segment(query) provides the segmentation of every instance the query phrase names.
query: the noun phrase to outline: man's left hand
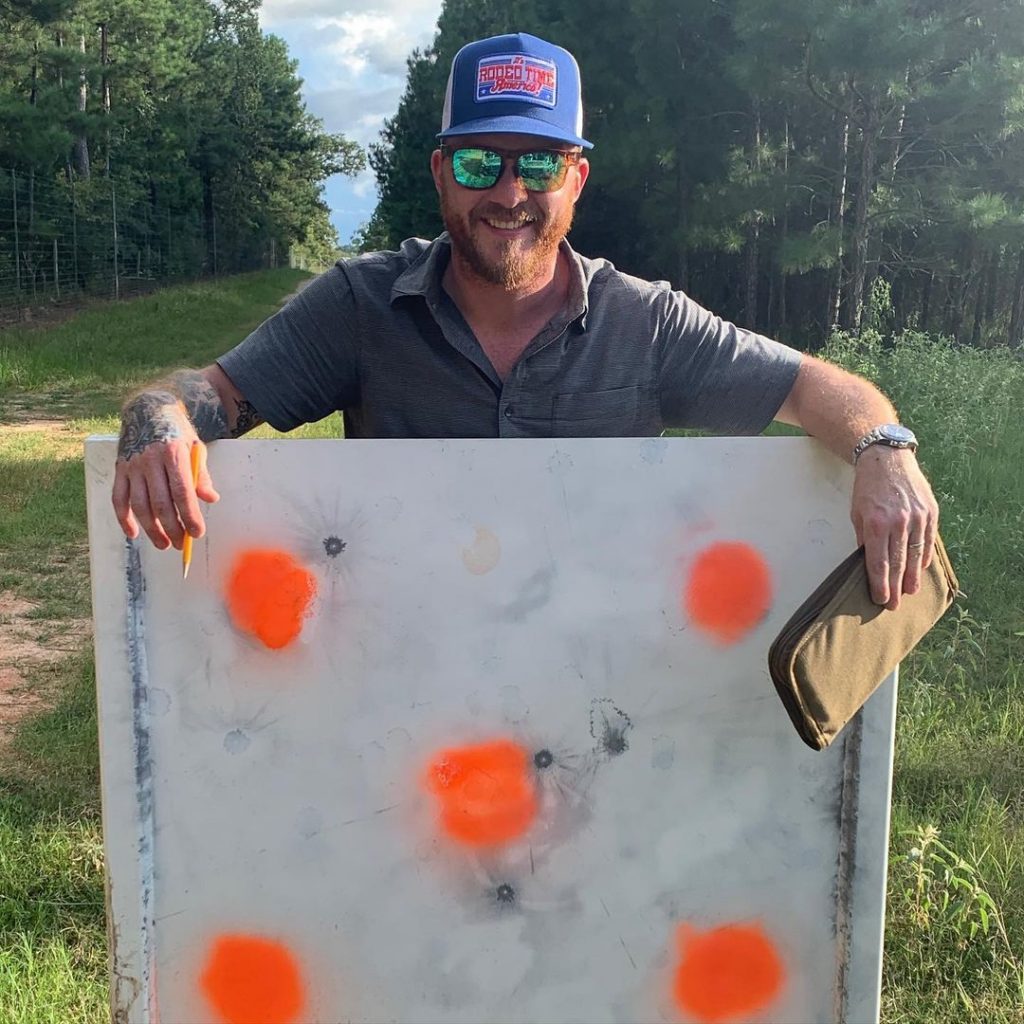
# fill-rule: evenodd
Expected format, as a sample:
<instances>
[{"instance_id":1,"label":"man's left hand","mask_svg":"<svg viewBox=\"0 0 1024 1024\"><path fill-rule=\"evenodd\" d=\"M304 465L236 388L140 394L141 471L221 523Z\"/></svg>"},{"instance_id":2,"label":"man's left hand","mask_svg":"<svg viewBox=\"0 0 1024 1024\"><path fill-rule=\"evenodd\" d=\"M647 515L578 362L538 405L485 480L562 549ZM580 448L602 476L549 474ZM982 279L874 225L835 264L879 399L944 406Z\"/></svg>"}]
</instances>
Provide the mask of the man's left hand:
<instances>
[{"instance_id":1,"label":"man's left hand","mask_svg":"<svg viewBox=\"0 0 1024 1024\"><path fill-rule=\"evenodd\" d=\"M931 563L938 522L938 506L928 482L911 450L872 445L860 456L856 465L851 514L858 544L864 545L872 600L893 610L897 608L904 593L910 595L919 591L922 571Z\"/></svg>"}]
</instances>

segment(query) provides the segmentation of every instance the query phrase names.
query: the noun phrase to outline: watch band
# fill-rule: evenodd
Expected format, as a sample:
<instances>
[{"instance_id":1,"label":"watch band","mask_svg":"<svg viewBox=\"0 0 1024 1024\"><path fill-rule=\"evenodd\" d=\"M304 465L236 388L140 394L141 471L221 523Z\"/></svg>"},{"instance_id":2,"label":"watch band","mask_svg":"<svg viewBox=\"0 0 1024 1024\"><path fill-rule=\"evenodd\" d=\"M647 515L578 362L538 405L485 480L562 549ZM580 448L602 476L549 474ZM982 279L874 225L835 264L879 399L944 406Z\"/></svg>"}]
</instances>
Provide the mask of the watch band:
<instances>
[{"instance_id":1,"label":"watch band","mask_svg":"<svg viewBox=\"0 0 1024 1024\"><path fill-rule=\"evenodd\" d=\"M877 444L900 449L908 449L915 453L918 448L918 442L915 435L909 429L898 424L883 424L872 429L860 439L854 447L852 452L853 462L855 467L860 456L870 447Z\"/></svg>"}]
</instances>

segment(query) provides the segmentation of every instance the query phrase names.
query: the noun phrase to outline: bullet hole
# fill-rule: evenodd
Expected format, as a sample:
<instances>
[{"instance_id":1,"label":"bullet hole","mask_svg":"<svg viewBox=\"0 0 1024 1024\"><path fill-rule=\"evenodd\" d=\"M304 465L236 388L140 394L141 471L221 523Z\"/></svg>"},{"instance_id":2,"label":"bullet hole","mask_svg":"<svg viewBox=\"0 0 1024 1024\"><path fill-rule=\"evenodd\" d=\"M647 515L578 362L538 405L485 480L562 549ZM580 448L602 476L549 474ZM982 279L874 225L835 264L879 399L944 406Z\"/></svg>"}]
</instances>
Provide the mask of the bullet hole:
<instances>
[{"instance_id":1,"label":"bullet hole","mask_svg":"<svg viewBox=\"0 0 1024 1024\"><path fill-rule=\"evenodd\" d=\"M551 750L545 749L538 750L534 756L534 763L537 768L543 770L551 766L554 760Z\"/></svg>"},{"instance_id":2,"label":"bullet hole","mask_svg":"<svg viewBox=\"0 0 1024 1024\"><path fill-rule=\"evenodd\" d=\"M628 749L628 743L624 729L612 727L607 727L601 741L602 747L606 752L614 756L620 755Z\"/></svg>"},{"instance_id":3,"label":"bullet hole","mask_svg":"<svg viewBox=\"0 0 1024 1024\"><path fill-rule=\"evenodd\" d=\"M592 702L590 718L590 732L597 742L598 750L611 757L619 756L629 749L627 735L632 727L631 719L607 698L598 698Z\"/></svg>"},{"instance_id":4,"label":"bullet hole","mask_svg":"<svg viewBox=\"0 0 1024 1024\"><path fill-rule=\"evenodd\" d=\"M327 555L332 558L336 557L344 551L347 547L346 543L336 536L332 535L324 539L323 543Z\"/></svg>"},{"instance_id":5,"label":"bullet hole","mask_svg":"<svg viewBox=\"0 0 1024 1024\"><path fill-rule=\"evenodd\" d=\"M499 903L506 904L511 904L515 902L516 896L514 888L509 883L503 883L497 887L495 894L496 899Z\"/></svg>"},{"instance_id":6,"label":"bullet hole","mask_svg":"<svg viewBox=\"0 0 1024 1024\"><path fill-rule=\"evenodd\" d=\"M223 745L225 750L230 754L235 755L242 753L249 747L251 741L249 736L242 729L233 729L226 734Z\"/></svg>"}]
</instances>

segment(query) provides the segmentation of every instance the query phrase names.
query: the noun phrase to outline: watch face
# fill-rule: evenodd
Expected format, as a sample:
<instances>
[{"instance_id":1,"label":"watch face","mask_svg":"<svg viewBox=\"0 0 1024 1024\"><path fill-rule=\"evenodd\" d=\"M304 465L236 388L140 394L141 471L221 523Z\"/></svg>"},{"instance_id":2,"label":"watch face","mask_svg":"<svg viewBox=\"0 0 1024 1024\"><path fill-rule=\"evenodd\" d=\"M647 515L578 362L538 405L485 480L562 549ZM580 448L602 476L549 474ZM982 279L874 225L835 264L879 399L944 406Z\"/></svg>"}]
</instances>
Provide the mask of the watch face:
<instances>
[{"instance_id":1,"label":"watch face","mask_svg":"<svg viewBox=\"0 0 1024 1024\"><path fill-rule=\"evenodd\" d=\"M878 428L880 436L895 442L908 444L916 442L916 438L912 431L905 427L900 425L884 425Z\"/></svg>"}]
</instances>

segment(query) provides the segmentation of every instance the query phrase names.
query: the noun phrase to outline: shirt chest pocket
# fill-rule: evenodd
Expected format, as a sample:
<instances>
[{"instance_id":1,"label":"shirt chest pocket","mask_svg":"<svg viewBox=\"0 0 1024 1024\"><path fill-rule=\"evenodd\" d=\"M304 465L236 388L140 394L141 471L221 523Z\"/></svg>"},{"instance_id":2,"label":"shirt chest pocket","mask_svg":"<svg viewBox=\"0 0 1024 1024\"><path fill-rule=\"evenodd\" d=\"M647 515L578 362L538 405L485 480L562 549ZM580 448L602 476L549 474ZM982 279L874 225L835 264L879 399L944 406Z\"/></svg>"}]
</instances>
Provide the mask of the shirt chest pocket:
<instances>
[{"instance_id":1,"label":"shirt chest pocket","mask_svg":"<svg viewBox=\"0 0 1024 1024\"><path fill-rule=\"evenodd\" d=\"M553 435L562 437L645 436L661 432L654 414L653 389L639 386L632 386L598 391L564 393L556 395L553 404Z\"/></svg>"}]
</instances>

